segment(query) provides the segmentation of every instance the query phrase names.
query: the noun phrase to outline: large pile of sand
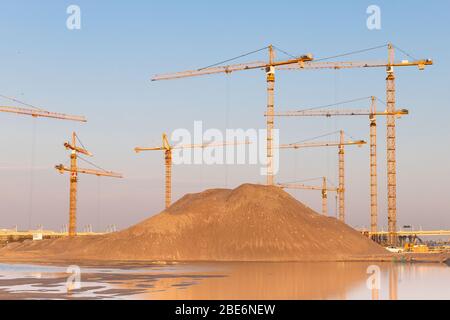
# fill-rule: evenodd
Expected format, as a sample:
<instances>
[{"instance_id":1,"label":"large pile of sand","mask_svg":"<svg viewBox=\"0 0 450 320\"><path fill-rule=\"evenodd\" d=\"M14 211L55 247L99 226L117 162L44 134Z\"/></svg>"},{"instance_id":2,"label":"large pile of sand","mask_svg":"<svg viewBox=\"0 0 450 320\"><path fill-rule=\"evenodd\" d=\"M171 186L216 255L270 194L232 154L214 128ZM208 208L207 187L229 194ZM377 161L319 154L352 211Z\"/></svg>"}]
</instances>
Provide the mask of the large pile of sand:
<instances>
[{"instance_id":1,"label":"large pile of sand","mask_svg":"<svg viewBox=\"0 0 450 320\"><path fill-rule=\"evenodd\" d=\"M335 218L325 217L315 212L301 203L279 188L257 185L245 184L233 190L225 189L213 189L195 194L188 194L172 205L169 209L125 230L102 236L56 239L9 245L0 251L0 256L14 258L92 260L138 260L171 261L285 261L339 260L362 256L386 254L386 250Z\"/></svg>"}]
</instances>

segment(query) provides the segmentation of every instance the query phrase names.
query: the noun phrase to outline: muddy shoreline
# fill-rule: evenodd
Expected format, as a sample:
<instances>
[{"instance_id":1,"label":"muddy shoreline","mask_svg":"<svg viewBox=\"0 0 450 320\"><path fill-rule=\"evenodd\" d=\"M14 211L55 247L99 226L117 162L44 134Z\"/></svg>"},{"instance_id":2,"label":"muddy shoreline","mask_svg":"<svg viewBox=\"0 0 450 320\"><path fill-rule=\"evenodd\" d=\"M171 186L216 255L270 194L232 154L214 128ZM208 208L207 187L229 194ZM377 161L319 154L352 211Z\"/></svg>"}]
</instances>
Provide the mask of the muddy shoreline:
<instances>
[{"instance_id":1,"label":"muddy shoreline","mask_svg":"<svg viewBox=\"0 0 450 320\"><path fill-rule=\"evenodd\" d=\"M384 255L374 256L358 256L339 259L328 259L330 260L318 259L295 260L289 261L247 261L215 260L200 260L192 261L188 260L172 261L136 260L106 260L98 259L94 260L88 259L48 259L24 257L0 257L0 264L24 264L47 265L66 265L93 266L111 267L132 266L165 266L196 263L202 264L205 263L222 263L226 264L241 263L264 263L271 264L291 262L308 263L333 262L375 262L410 263L445 263L450 266L450 253L411 253L389 254Z\"/></svg>"}]
</instances>

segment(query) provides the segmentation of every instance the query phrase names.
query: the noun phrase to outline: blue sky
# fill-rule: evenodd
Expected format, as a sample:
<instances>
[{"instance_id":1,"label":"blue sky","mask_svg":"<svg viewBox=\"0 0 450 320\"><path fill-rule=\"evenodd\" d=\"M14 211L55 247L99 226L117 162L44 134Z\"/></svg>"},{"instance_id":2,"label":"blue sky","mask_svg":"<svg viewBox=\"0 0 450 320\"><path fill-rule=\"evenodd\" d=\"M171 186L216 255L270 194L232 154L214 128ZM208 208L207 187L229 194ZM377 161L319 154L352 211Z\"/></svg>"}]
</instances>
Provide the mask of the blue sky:
<instances>
[{"instance_id":1,"label":"blue sky","mask_svg":"<svg viewBox=\"0 0 450 320\"><path fill-rule=\"evenodd\" d=\"M1 228L17 224L22 229L39 224L58 230L68 219L68 177L58 175L52 165L67 162L68 156L62 145L75 129L83 142L95 155L92 160L103 167L125 173L126 179L120 180L81 176L79 186L79 227L89 223L95 228L115 224L121 229L163 209L163 155L158 153L134 154L135 145L153 145L159 143L161 134L179 128L192 129L194 120L202 120L207 128L265 128L265 76L260 70L224 75L152 83L149 79L154 74L198 68L272 44L292 54L312 53L318 58L375 46L391 42L416 57L433 58L436 64L421 72L414 68L397 69L398 107L409 108L411 115L398 121L398 225L409 224L426 228L450 228L448 186L450 154L447 144L450 134L447 96L450 66L450 50L447 37L450 4L446 1L428 1L425 7L422 1L276 1L243 2L239 1L136 1L132 2L92 1L2 1L0 8L0 37L2 41L0 92L53 111L85 115L89 121L85 124L0 114L0 195ZM385 71L375 70L317 71L306 72L278 71L276 88L276 108L281 111L374 95L385 99ZM176 166L174 170L174 198L211 187L233 187L245 182L263 182L256 166L223 167L219 166ZM368 225L369 187L368 147L347 149L347 214L349 223L355 226ZM278 181L299 180L326 175L336 183L337 154L335 149L283 151ZM353 137L368 139L368 124L366 118L341 118L337 119L278 119L276 125L281 131L281 142L298 141L342 128ZM386 225L385 164L385 119L379 119L379 161L380 225ZM366 26L366 8L373 3L381 8L382 30L369 31ZM81 30L68 30L66 9L72 3L81 7ZM320 194L308 191L291 193L315 209L320 211ZM386 50L381 49L349 58L356 59L386 59ZM240 61L262 60L266 55L260 53ZM398 59L407 58L398 52ZM332 202L330 212L336 212ZM12 104L1 99L1 104Z\"/></svg>"}]
</instances>

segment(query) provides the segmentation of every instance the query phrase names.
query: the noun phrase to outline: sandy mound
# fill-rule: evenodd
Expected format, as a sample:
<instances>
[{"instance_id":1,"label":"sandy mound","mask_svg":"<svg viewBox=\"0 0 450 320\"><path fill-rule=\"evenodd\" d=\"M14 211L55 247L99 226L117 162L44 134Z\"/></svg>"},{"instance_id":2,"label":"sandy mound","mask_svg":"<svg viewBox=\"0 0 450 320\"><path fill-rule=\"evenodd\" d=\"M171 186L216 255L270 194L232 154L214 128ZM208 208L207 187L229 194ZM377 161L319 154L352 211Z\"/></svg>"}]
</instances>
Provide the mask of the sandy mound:
<instances>
[{"instance_id":1,"label":"sandy mound","mask_svg":"<svg viewBox=\"0 0 450 320\"><path fill-rule=\"evenodd\" d=\"M168 209L128 229L108 235L65 239L48 240L11 246L0 250L0 256L14 258L59 259L84 260L86 259L105 260L210 261L288 261L339 260L357 256L386 254L385 250L356 231L334 218L324 217L304 205L279 188L246 184L233 190L225 189L213 189L195 194L188 194L174 204Z\"/></svg>"}]
</instances>

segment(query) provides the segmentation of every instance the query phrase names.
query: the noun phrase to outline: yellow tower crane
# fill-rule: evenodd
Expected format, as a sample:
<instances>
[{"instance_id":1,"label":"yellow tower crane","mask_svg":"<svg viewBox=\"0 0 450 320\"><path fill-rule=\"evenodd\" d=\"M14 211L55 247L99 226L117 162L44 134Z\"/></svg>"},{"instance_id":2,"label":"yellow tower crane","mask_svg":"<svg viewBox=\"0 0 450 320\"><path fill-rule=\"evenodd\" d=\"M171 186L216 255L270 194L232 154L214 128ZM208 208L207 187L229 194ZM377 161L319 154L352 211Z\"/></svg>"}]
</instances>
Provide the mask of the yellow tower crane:
<instances>
[{"instance_id":1,"label":"yellow tower crane","mask_svg":"<svg viewBox=\"0 0 450 320\"><path fill-rule=\"evenodd\" d=\"M278 147L281 149L297 149L315 147L338 147L339 162L339 184L338 188L339 204L339 220L345 223L345 182L344 178L345 176L344 147L348 145L357 145L359 147L367 143L363 140L357 140L355 141L351 140L345 141L344 130L340 130L340 137L339 141L333 142L316 142L300 143L282 144Z\"/></svg>"},{"instance_id":2,"label":"yellow tower crane","mask_svg":"<svg viewBox=\"0 0 450 320\"><path fill-rule=\"evenodd\" d=\"M34 118L51 118L61 120L65 120L83 122L87 122L86 118L83 116L70 115L66 114L47 111L29 104L23 102L13 98L2 95L0 95L2 98L14 101L23 105L29 106L30 108L19 107L11 106L0 106L0 112L13 114L20 115L30 116Z\"/></svg>"},{"instance_id":3,"label":"yellow tower crane","mask_svg":"<svg viewBox=\"0 0 450 320\"><path fill-rule=\"evenodd\" d=\"M326 177L322 177L322 186L315 186L307 185L299 183L281 183L275 184L278 186L283 189L288 189L311 190L316 190L321 191L322 195L322 213L324 216L328 216L328 205L327 201L328 195L327 197L328 192L337 192L340 190L339 189L335 187L331 187L327 185L327 181Z\"/></svg>"},{"instance_id":4,"label":"yellow tower crane","mask_svg":"<svg viewBox=\"0 0 450 320\"><path fill-rule=\"evenodd\" d=\"M377 131L376 116L389 116L393 115L399 117L409 114L409 111L405 109L398 109L392 113L386 110L382 112L377 112L376 102L377 98L373 96L369 98L371 101L370 110L359 109L347 110L343 110L311 108L303 110L278 112L273 115L287 117L293 116L308 117L322 117L345 116L369 116L370 136L370 214L371 232L377 232L378 226L378 200L377 191L378 187L377 180ZM327 106L339 105L366 99L367 98L356 99L333 104Z\"/></svg>"},{"instance_id":5,"label":"yellow tower crane","mask_svg":"<svg viewBox=\"0 0 450 320\"><path fill-rule=\"evenodd\" d=\"M78 153L80 153L89 156L93 155L83 147L76 146L77 136L74 131L72 134L72 141L64 143L65 148L71 151L70 158L71 161L70 168L66 168L64 165L60 164L54 167L62 174L65 172L70 172L70 194L69 217L69 236L72 237L77 235L77 189L78 175L79 173L100 176L119 178L123 177L120 173L116 173L111 171L87 169L79 168L77 164Z\"/></svg>"},{"instance_id":6,"label":"yellow tower crane","mask_svg":"<svg viewBox=\"0 0 450 320\"><path fill-rule=\"evenodd\" d=\"M274 95L275 73L275 69L281 66L286 65L298 64L300 66L313 59L311 54L304 55L287 60L279 61L275 61L275 47L272 45L269 46L227 61L208 67L195 70L160 75L156 75L152 80L153 81L166 80L221 73L229 74L236 71L259 69L264 69L266 73L267 91L267 113L268 115L266 123L267 127L267 185L274 185L273 160L273 139L274 119L272 115L274 111ZM268 49L268 61L264 62L259 61L241 64L237 64L222 66L217 66L235 59L267 49Z\"/></svg>"},{"instance_id":7,"label":"yellow tower crane","mask_svg":"<svg viewBox=\"0 0 450 320\"><path fill-rule=\"evenodd\" d=\"M83 122L87 121L85 117L83 116L68 115L66 114L47 111L30 104L24 102L17 99L0 94L0 98L3 98L20 104L29 107L27 108L23 107L7 106L0 106L0 112L10 113L14 114L31 116L35 118L43 117L47 118L51 118L63 120L67 120Z\"/></svg>"},{"instance_id":8,"label":"yellow tower crane","mask_svg":"<svg viewBox=\"0 0 450 320\"><path fill-rule=\"evenodd\" d=\"M133 150L137 153L144 151L164 151L165 165L165 206L166 210L171 204L172 186L172 150L177 149L191 149L198 148L217 147L230 145L234 145L243 144L240 142L215 142L203 144L196 144L178 145L172 146L169 142L167 135L163 132L162 139L162 146L154 147L137 147ZM250 144L247 140L244 144Z\"/></svg>"},{"instance_id":9,"label":"yellow tower crane","mask_svg":"<svg viewBox=\"0 0 450 320\"><path fill-rule=\"evenodd\" d=\"M63 120L67 120L83 122L87 122L86 118L82 116L77 116L58 113L35 109L15 107L9 106L0 106L0 112L10 113L22 115L27 115L31 116L35 118L41 117L58 119Z\"/></svg>"},{"instance_id":10,"label":"yellow tower crane","mask_svg":"<svg viewBox=\"0 0 450 320\"><path fill-rule=\"evenodd\" d=\"M385 47L388 49L388 57L387 61L341 61L339 62L325 61L327 58L300 64L294 64L282 66L278 69L291 70L299 70L332 69L336 70L358 68L386 68L386 99L388 116L387 117L387 170L388 192L388 221L389 241L391 245L397 245L397 213L396 182L396 134L395 129L396 107L396 95L394 67L418 67L419 70L424 70L426 66L433 65L432 59L415 59L405 52L391 43L386 45L358 51L337 56L331 58L339 57ZM414 61L405 60L399 61L395 61L395 48L412 58Z\"/></svg>"}]
</instances>

